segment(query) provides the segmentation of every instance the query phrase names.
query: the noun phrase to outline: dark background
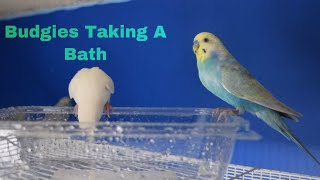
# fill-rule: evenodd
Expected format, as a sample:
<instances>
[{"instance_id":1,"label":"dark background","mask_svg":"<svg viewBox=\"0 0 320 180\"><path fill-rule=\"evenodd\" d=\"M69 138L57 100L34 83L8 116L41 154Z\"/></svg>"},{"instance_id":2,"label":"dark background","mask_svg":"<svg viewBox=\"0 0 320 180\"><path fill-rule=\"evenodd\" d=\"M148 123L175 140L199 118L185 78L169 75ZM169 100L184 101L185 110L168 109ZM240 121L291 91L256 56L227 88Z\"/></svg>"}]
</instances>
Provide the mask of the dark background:
<instances>
[{"instance_id":1,"label":"dark background","mask_svg":"<svg viewBox=\"0 0 320 180\"><path fill-rule=\"evenodd\" d=\"M98 66L107 72L114 79L116 92L112 99L113 106L149 106L172 107L215 107L227 105L206 90L201 84L198 78L195 56L192 51L193 38L199 32L208 31L218 35L230 51L248 70L278 98L304 115L298 123L288 123L291 128L319 159L320 155L320 135L319 131L320 121L319 107L320 95L320 1L304 0L209 0L195 1L173 0L151 1L146 0L119 4L104 5L69 11L61 11L49 14L10 20L0 21L0 88L0 107L24 105L53 105L60 97L68 95L67 87L71 78L80 68ZM297 147L258 119L248 114L244 117L249 119L253 128L265 138L259 142L238 142L231 163L307 174L320 175L320 167ZM55 24L59 27L75 27L81 30L86 25L95 25L105 27L110 24L117 26L123 24L128 27L139 27L148 26L149 38L148 42L138 42L133 39L88 39L84 31L75 39L55 39L50 42L41 42L36 39L4 39L4 27L7 23L23 27L34 27L37 23L44 27ZM108 61L92 62L64 61L64 47L73 47L77 49L88 49L92 47L101 47L108 52ZM164 25L168 39L151 39L156 25Z\"/></svg>"}]
</instances>

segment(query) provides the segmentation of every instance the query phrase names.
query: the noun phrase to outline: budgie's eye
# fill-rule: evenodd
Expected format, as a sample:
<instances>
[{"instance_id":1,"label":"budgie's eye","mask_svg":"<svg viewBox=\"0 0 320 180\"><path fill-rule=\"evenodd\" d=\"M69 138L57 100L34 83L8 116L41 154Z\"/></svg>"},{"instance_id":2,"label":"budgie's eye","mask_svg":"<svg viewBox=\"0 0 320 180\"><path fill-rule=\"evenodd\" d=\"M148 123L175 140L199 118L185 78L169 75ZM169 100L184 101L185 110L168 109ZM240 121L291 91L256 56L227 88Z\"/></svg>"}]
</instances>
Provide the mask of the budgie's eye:
<instances>
[{"instance_id":1,"label":"budgie's eye","mask_svg":"<svg viewBox=\"0 0 320 180\"><path fill-rule=\"evenodd\" d=\"M206 50L204 49L202 49L205 54L206 52Z\"/></svg>"},{"instance_id":2,"label":"budgie's eye","mask_svg":"<svg viewBox=\"0 0 320 180\"><path fill-rule=\"evenodd\" d=\"M208 42L210 40L208 38L204 38L204 42Z\"/></svg>"}]
</instances>

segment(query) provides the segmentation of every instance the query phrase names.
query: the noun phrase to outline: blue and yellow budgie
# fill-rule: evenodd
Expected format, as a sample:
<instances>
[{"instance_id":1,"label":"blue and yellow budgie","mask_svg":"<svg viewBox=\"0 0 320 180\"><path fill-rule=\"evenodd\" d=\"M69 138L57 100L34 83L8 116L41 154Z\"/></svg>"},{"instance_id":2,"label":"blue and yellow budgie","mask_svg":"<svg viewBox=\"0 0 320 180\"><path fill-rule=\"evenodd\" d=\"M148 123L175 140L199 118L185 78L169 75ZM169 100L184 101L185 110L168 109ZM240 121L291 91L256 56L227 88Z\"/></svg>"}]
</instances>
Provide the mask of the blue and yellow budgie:
<instances>
[{"instance_id":1,"label":"blue and yellow budgie","mask_svg":"<svg viewBox=\"0 0 320 180\"><path fill-rule=\"evenodd\" d=\"M297 121L297 117L302 115L290 108L278 100L253 77L228 51L220 40L213 34L207 32L203 32L194 37L193 50L197 59L197 65L199 73L199 77L203 85L212 93L218 97L236 108L237 109L215 109L214 113L234 114L238 114L246 111L251 113L259 118L286 137L294 142L316 161L320 165L319 161L298 139L290 130L284 121L284 118L288 118Z\"/></svg>"}]
</instances>

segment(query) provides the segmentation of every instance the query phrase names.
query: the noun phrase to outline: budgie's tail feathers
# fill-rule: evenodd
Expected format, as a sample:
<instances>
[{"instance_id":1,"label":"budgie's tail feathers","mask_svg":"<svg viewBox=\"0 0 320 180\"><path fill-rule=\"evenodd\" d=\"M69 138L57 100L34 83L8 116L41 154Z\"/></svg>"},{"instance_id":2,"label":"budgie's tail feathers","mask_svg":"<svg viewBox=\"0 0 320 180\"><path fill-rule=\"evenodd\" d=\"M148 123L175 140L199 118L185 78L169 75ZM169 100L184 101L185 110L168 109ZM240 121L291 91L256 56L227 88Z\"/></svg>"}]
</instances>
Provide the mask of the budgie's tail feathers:
<instances>
[{"instance_id":1,"label":"budgie's tail feathers","mask_svg":"<svg viewBox=\"0 0 320 180\"><path fill-rule=\"evenodd\" d=\"M282 118L281 115L276 112L272 110L267 110L267 111L256 113L256 115L264 121L270 126L274 129L281 133L283 135L290 140L291 140L297 145L306 153L313 159L315 160L318 165L320 165L320 161L309 151L306 147L291 131L288 126L284 123Z\"/></svg>"},{"instance_id":2,"label":"budgie's tail feathers","mask_svg":"<svg viewBox=\"0 0 320 180\"><path fill-rule=\"evenodd\" d=\"M320 165L320 161L310 152L298 138L286 127L286 129L281 129L288 137L289 138L296 144L312 158L316 161L318 165Z\"/></svg>"},{"instance_id":3,"label":"budgie's tail feathers","mask_svg":"<svg viewBox=\"0 0 320 180\"><path fill-rule=\"evenodd\" d=\"M288 118L295 121L296 122L298 122L299 121L297 117L302 117L302 115L300 114L297 116L296 116L289 114L281 112L279 112L281 116Z\"/></svg>"}]
</instances>

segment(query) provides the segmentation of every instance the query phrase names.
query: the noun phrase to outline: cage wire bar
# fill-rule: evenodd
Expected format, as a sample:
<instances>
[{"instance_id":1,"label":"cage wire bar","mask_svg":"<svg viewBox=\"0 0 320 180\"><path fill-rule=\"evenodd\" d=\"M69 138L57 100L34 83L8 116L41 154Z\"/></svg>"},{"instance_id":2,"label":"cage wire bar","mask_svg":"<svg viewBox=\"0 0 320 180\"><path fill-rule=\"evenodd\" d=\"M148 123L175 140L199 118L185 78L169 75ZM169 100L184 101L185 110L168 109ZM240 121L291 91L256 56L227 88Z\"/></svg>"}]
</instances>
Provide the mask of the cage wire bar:
<instances>
[{"instance_id":1,"label":"cage wire bar","mask_svg":"<svg viewBox=\"0 0 320 180\"><path fill-rule=\"evenodd\" d=\"M225 175L225 180L234 180L232 179L239 180L320 180L320 177L306 175L293 173L279 171L266 169L258 168L248 173L245 173L255 168L251 167L239 165L230 164ZM242 176L238 177L236 176L243 174Z\"/></svg>"}]
</instances>

